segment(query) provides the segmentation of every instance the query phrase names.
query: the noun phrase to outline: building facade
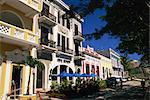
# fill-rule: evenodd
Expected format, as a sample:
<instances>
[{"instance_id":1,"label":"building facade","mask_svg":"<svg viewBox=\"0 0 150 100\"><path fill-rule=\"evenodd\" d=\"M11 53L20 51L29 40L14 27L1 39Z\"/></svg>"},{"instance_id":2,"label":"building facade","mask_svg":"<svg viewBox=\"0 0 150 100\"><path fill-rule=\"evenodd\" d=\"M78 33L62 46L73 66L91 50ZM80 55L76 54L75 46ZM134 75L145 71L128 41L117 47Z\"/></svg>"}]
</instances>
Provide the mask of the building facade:
<instances>
[{"instance_id":1,"label":"building facade","mask_svg":"<svg viewBox=\"0 0 150 100\"><path fill-rule=\"evenodd\" d=\"M112 76L113 70L112 71L112 66L111 59L100 54L99 55L101 59L100 60L101 69L100 69L102 73L101 76L102 74L101 79L106 79Z\"/></svg>"},{"instance_id":2,"label":"building facade","mask_svg":"<svg viewBox=\"0 0 150 100\"><path fill-rule=\"evenodd\" d=\"M29 72L30 66L29 66L22 64L19 66L16 64L19 62L23 62L21 61L25 60L26 56L31 56L36 57L36 48L39 44L39 33L37 29L38 29L38 18L37 14L41 12L42 8L42 2L39 0L0 0L0 99L2 100L6 100L8 94L10 94L11 96L13 89L17 90L16 94L20 96L22 96L27 93L27 88L29 87L28 95L29 94L33 95L35 90L35 82L34 78L35 78L33 68L31 69L33 72L30 76ZM30 77L30 83L28 87L28 85L29 75Z\"/></svg>"},{"instance_id":3,"label":"building facade","mask_svg":"<svg viewBox=\"0 0 150 100\"><path fill-rule=\"evenodd\" d=\"M40 44L41 44L39 48L38 49L38 54L37 56L40 60L45 66L45 68L42 72L37 69L37 75L36 73L37 81L37 85L36 83L37 90L46 91L50 90L50 86L52 81L57 81L55 82L60 83L62 79L56 75L58 75L64 71L68 73L74 73L78 70L77 69L81 67L81 64L82 56L80 52L80 48L82 47L82 42L84 39L82 36L82 25L81 27L83 20L80 16L73 12L71 12L69 6L65 4L62 0L56 0L52 1L48 0L44 0L43 3L43 8L39 18L40 27L39 29L41 32L40 37L41 35ZM74 80L74 78L71 78L67 77L68 80Z\"/></svg>"},{"instance_id":4,"label":"building facade","mask_svg":"<svg viewBox=\"0 0 150 100\"><path fill-rule=\"evenodd\" d=\"M82 50L84 54L85 58L82 62L82 72L81 70L82 73L91 74L96 74L98 78L101 78L102 80L102 70L100 60L101 59L99 54L93 50L95 49L93 48L92 48L88 46L86 47L88 48L83 48Z\"/></svg>"},{"instance_id":5,"label":"building facade","mask_svg":"<svg viewBox=\"0 0 150 100\"><path fill-rule=\"evenodd\" d=\"M110 76L115 77L120 77L118 78L123 77L123 75L124 69L122 63L121 65L120 55L112 49L110 48L107 50L99 51L100 54L107 57L111 60L112 66L112 75Z\"/></svg>"}]
</instances>

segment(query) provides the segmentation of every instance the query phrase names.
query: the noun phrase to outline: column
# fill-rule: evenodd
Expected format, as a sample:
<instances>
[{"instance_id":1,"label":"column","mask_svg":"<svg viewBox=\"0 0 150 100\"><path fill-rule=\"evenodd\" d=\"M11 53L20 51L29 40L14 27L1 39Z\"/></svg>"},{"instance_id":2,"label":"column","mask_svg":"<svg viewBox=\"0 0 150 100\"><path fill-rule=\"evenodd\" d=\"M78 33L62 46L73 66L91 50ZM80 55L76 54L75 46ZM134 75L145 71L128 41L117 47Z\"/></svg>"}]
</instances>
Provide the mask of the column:
<instances>
[{"instance_id":1,"label":"column","mask_svg":"<svg viewBox=\"0 0 150 100\"><path fill-rule=\"evenodd\" d=\"M6 99L6 95L9 91L10 88L9 88L11 84L10 85L11 81L12 67L11 63L13 62L11 61L6 61L6 63L2 63L2 73L1 77L0 90L0 99L5 100Z\"/></svg>"},{"instance_id":2,"label":"column","mask_svg":"<svg viewBox=\"0 0 150 100\"><path fill-rule=\"evenodd\" d=\"M60 64L57 68L57 75L61 74L60 73ZM60 77L58 75L57 79L57 83L60 83Z\"/></svg>"},{"instance_id":3,"label":"column","mask_svg":"<svg viewBox=\"0 0 150 100\"><path fill-rule=\"evenodd\" d=\"M67 67L66 70L67 73L69 73L69 67ZM67 77L67 80L69 80L69 77Z\"/></svg>"}]
</instances>

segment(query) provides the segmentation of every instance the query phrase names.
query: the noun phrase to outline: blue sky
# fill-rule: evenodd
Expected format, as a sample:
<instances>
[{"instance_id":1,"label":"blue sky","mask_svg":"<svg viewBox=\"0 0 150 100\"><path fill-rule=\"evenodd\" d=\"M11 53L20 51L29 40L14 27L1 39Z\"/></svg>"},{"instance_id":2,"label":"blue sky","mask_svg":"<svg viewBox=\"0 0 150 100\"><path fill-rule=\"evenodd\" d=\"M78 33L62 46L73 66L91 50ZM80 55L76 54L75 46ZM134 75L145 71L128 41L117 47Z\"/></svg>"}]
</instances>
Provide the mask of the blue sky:
<instances>
[{"instance_id":1,"label":"blue sky","mask_svg":"<svg viewBox=\"0 0 150 100\"><path fill-rule=\"evenodd\" d=\"M94 32L95 28L98 28L99 29L106 25L106 22L103 21L98 18L100 16L105 14L105 10L96 10L93 14L89 15L84 18L84 21L82 25L83 25L83 34L85 34ZM107 35L104 35L101 39L97 40L93 40L95 39L89 41L87 40L86 39L83 43L83 46L86 47L86 45L90 45L90 46L94 47L95 50L108 50L106 49L111 48L113 49L119 53L120 52L116 50L116 46L117 47L119 43L119 39L111 37ZM71 4L78 4L78 1L80 0L63 0L66 2L64 3ZM134 59L139 60L140 58L141 57L136 54L133 54L129 55L130 60L131 59Z\"/></svg>"}]
</instances>

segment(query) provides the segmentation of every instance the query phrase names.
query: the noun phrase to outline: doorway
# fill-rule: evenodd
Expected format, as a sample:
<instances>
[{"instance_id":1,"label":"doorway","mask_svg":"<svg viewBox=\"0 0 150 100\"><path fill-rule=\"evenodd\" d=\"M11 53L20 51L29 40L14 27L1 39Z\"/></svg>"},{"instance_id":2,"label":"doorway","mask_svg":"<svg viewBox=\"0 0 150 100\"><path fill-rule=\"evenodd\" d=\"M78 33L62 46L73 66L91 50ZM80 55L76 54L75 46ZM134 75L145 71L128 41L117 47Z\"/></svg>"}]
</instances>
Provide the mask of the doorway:
<instances>
[{"instance_id":1,"label":"doorway","mask_svg":"<svg viewBox=\"0 0 150 100\"><path fill-rule=\"evenodd\" d=\"M21 89L22 77L22 66L18 66L20 67L14 65L13 67L12 78L12 83L11 87L12 85L12 90L16 90L14 89L18 90L20 91L16 91L16 94L20 94L21 93Z\"/></svg>"}]
</instances>

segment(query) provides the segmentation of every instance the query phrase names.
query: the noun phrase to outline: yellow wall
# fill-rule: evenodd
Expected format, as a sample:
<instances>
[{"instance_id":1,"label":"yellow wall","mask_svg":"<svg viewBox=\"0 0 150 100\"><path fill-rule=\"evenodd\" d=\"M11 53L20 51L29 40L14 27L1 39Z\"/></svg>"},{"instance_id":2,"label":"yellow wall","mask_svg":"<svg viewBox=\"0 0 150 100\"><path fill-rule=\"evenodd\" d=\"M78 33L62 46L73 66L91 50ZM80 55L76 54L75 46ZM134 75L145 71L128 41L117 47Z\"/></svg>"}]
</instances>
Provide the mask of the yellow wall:
<instances>
[{"instance_id":1,"label":"yellow wall","mask_svg":"<svg viewBox=\"0 0 150 100\"><path fill-rule=\"evenodd\" d=\"M112 75L112 64L110 59L106 57L102 56L101 55L100 64L101 62L101 67L104 67L104 69L108 68L108 72L110 70L109 74L110 72ZM110 78L110 75L109 76Z\"/></svg>"},{"instance_id":2,"label":"yellow wall","mask_svg":"<svg viewBox=\"0 0 150 100\"><path fill-rule=\"evenodd\" d=\"M2 64L2 70L0 74L1 74L0 87L0 100L2 96L3 95L5 82L6 70L6 63L4 61Z\"/></svg>"}]
</instances>

